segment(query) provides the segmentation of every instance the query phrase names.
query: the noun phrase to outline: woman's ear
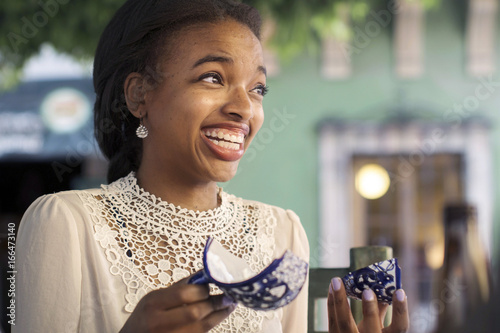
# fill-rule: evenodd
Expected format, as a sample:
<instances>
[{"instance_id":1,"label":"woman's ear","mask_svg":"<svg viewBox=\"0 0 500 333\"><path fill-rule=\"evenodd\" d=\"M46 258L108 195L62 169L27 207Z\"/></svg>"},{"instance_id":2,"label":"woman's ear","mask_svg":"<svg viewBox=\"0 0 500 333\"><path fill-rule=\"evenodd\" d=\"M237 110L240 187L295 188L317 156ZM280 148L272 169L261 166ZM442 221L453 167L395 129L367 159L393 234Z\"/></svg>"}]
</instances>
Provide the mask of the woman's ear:
<instances>
[{"instance_id":1,"label":"woman's ear","mask_svg":"<svg viewBox=\"0 0 500 333\"><path fill-rule=\"evenodd\" d=\"M135 117L140 118L141 116L144 117L146 112L145 107L145 90L144 79L142 75L136 72L134 72L129 74L125 80L124 85L124 91L126 103L129 110Z\"/></svg>"}]
</instances>

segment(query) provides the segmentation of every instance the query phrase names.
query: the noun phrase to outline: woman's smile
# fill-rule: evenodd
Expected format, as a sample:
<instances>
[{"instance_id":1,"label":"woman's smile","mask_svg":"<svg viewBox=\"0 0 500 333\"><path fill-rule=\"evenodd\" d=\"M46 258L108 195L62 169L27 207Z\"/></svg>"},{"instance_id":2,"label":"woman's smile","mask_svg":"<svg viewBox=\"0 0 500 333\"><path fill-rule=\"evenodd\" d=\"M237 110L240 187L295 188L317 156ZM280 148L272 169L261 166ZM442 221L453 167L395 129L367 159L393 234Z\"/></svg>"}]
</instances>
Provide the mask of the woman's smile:
<instances>
[{"instance_id":1,"label":"woman's smile","mask_svg":"<svg viewBox=\"0 0 500 333\"><path fill-rule=\"evenodd\" d=\"M219 158L226 161L234 161L238 160L243 156L245 149L245 138L249 132L249 127L244 124L222 124L218 125L208 126L202 129L202 137L210 150Z\"/></svg>"}]
</instances>

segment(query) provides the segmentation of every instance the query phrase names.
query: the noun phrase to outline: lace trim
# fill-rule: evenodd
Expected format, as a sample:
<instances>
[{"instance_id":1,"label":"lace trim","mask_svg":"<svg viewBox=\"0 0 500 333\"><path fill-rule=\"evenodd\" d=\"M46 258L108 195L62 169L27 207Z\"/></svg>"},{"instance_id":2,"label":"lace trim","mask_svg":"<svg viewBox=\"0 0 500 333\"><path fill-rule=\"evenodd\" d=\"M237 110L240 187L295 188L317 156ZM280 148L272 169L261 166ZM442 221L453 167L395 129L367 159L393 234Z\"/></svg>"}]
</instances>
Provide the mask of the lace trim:
<instances>
[{"instance_id":1,"label":"lace trim","mask_svg":"<svg viewBox=\"0 0 500 333\"><path fill-rule=\"evenodd\" d=\"M110 273L121 278L127 289L125 311L132 312L141 298L151 290L167 287L202 268L201 254L207 237L212 236L234 254L246 260L254 271L260 271L272 262L275 247L274 238L276 219L269 206L257 203L248 203L220 190L221 205L215 209L201 212L185 209L163 201L139 187L135 177L132 173L109 185L103 185L99 195L93 195L87 192L81 198L92 219L96 239L104 250L110 265ZM263 313L239 306L226 320L210 332L261 332L264 317L269 319L275 317L277 313ZM217 288L212 288L212 294L221 293Z\"/></svg>"}]
</instances>

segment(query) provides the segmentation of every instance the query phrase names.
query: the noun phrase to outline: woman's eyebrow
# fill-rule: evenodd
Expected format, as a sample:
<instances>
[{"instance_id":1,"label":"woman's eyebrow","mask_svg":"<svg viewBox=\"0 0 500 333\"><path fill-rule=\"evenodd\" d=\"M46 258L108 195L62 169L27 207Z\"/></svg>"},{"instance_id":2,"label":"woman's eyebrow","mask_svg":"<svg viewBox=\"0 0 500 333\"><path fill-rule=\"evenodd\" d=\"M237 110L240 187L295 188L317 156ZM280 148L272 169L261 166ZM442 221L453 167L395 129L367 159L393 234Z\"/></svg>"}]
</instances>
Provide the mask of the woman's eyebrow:
<instances>
[{"instance_id":1,"label":"woman's eyebrow","mask_svg":"<svg viewBox=\"0 0 500 333\"><path fill-rule=\"evenodd\" d=\"M224 63L234 63L233 59L228 57L212 55L208 55L196 61L192 68L194 69L195 68L205 63L213 62ZM267 71L265 67L263 66L258 66L257 70L263 73L267 78Z\"/></svg>"},{"instance_id":2,"label":"woman's eyebrow","mask_svg":"<svg viewBox=\"0 0 500 333\"><path fill-rule=\"evenodd\" d=\"M194 66L193 64L193 69L205 63L211 62L228 63L233 63L233 59L227 57L211 55L208 55L204 57L195 62Z\"/></svg>"}]
</instances>

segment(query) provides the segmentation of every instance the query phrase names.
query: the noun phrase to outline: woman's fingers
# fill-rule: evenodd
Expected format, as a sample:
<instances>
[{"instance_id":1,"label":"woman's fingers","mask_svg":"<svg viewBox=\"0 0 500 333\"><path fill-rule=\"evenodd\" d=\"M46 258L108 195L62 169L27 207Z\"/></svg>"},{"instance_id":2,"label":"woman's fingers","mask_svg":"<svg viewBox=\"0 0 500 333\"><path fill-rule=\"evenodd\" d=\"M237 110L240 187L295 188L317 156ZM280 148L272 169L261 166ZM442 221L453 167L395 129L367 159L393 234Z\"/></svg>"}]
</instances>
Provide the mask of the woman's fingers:
<instances>
[{"instance_id":1,"label":"woman's fingers","mask_svg":"<svg viewBox=\"0 0 500 333\"><path fill-rule=\"evenodd\" d=\"M378 305L379 313L379 317L381 325L382 328L384 324L384 320L388 310L389 306L387 303L379 302Z\"/></svg>"},{"instance_id":2,"label":"woman's fingers","mask_svg":"<svg viewBox=\"0 0 500 333\"><path fill-rule=\"evenodd\" d=\"M362 294L362 303L363 319L361 324L360 322L360 333L380 333L382 330L382 325L381 316L379 313L379 307L377 299L375 293L370 289L365 289Z\"/></svg>"},{"instance_id":3,"label":"woman's fingers","mask_svg":"<svg viewBox=\"0 0 500 333\"><path fill-rule=\"evenodd\" d=\"M161 288L151 292L140 301L145 302L144 306L148 309L166 310L180 306L184 304L189 304L205 300L209 298L209 285L202 285L186 284L191 277L190 276L180 280L167 288Z\"/></svg>"},{"instance_id":4,"label":"woman's fingers","mask_svg":"<svg viewBox=\"0 0 500 333\"><path fill-rule=\"evenodd\" d=\"M409 329L409 319L407 299L404 291L401 288L394 293L393 298L392 322L390 326L383 328L383 321L389 305L378 302L374 292L368 289L363 292L363 319L359 326L359 332L364 333L406 333ZM352 316L342 280L333 277L328 294L328 333L349 333L358 332L358 328Z\"/></svg>"},{"instance_id":5,"label":"woman's fingers","mask_svg":"<svg viewBox=\"0 0 500 333\"><path fill-rule=\"evenodd\" d=\"M209 289L208 285L201 285L187 284L188 279L184 279L167 288L158 289L149 293L142 298L128 319L121 331L122 333L135 332L187 332L191 333L198 332L206 332L218 324L223 320L235 309L236 305L227 297L223 295L213 296L209 296Z\"/></svg>"},{"instance_id":6,"label":"woman's fingers","mask_svg":"<svg viewBox=\"0 0 500 333\"><path fill-rule=\"evenodd\" d=\"M378 302L375 294L371 289L363 291L362 299L363 319L359 326L359 332L364 333L406 333L409 329L409 317L407 305L407 299L403 290L397 290L393 297L393 312L391 325L383 329L383 321L388 308L388 304L383 304ZM334 278L331 283L328 295L328 301L329 333L349 333L358 332L358 328L351 313L344 287L342 281L338 278Z\"/></svg>"},{"instance_id":7,"label":"woman's fingers","mask_svg":"<svg viewBox=\"0 0 500 333\"><path fill-rule=\"evenodd\" d=\"M331 282L327 301L329 322L329 333L356 333L358 332L355 321L352 315L343 284L339 277L335 277Z\"/></svg>"},{"instance_id":8,"label":"woman's fingers","mask_svg":"<svg viewBox=\"0 0 500 333\"><path fill-rule=\"evenodd\" d=\"M236 305L230 298L224 295L217 295L200 302L189 304L172 309L168 311L161 311L157 313L159 326L162 328L174 329L186 326L186 323L191 323L189 332L197 332L203 329L209 330L229 315L234 309Z\"/></svg>"},{"instance_id":9,"label":"woman's fingers","mask_svg":"<svg viewBox=\"0 0 500 333\"><path fill-rule=\"evenodd\" d=\"M178 307L187 304L198 302L209 299L209 287L206 285L190 285L181 283L177 283L167 288L162 288L149 293L147 298L140 300L145 302L144 307L148 309L162 310L166 310Z\"/></svg>"},{"instance_id":10,"label":"woman's fingers","mask_svg":"<svg viewBox=\"0 0 500 333\"><path fill-rule=\"evenodd\" d=\"M233 304L219 310L213 312L201 320L194 323L186 327L180 332L193 333L198 333L207 332L216 326L229 316L233 312L237 305L233 303ZM173 331L176 333L178 331Z\"/></svg>"},{"instance_id":11,"label":"woman's fingers","mask_svg":"<svg viewBox=\"0 0 500 333\"><path fill-rule=\"evenodd\" d=\"M409 331L409 316L407 302L407 298L405 293L401 288L394 293L393 298L393 309L392 322L390 326L384 329L384 333L404 333Z\"/></svg>"}]
</instances>

